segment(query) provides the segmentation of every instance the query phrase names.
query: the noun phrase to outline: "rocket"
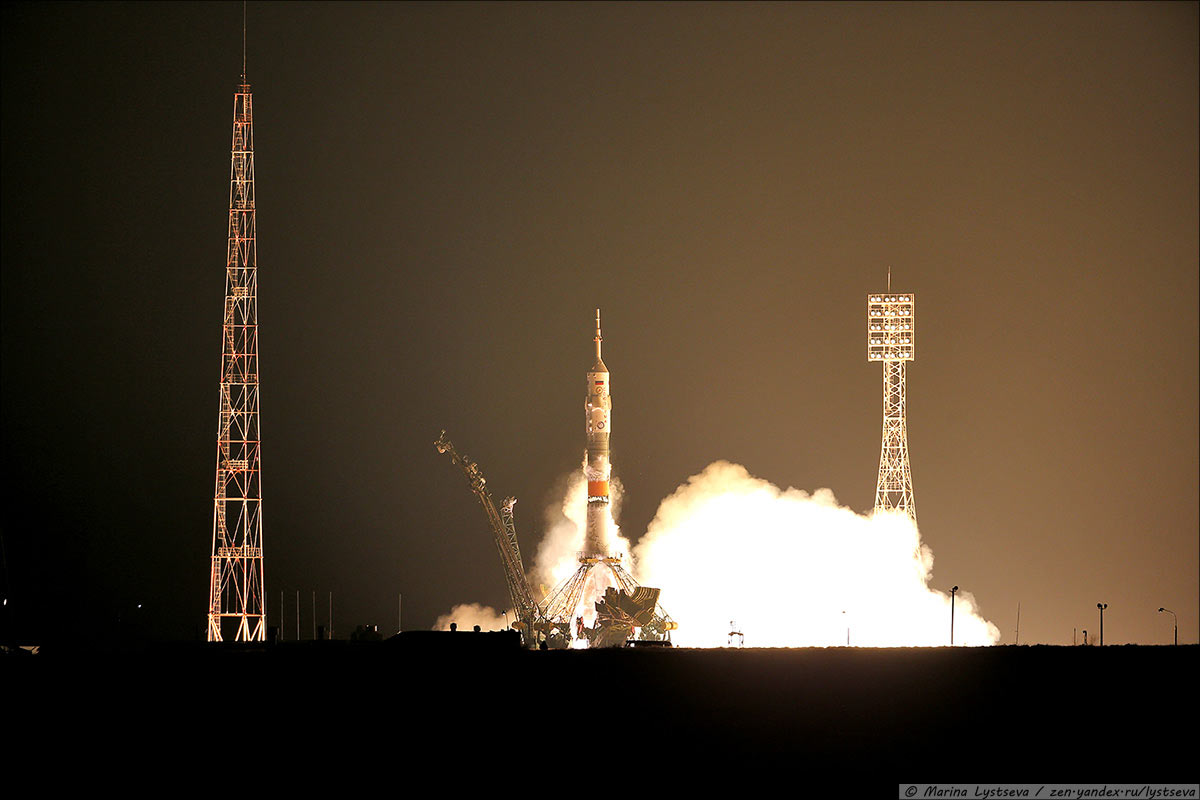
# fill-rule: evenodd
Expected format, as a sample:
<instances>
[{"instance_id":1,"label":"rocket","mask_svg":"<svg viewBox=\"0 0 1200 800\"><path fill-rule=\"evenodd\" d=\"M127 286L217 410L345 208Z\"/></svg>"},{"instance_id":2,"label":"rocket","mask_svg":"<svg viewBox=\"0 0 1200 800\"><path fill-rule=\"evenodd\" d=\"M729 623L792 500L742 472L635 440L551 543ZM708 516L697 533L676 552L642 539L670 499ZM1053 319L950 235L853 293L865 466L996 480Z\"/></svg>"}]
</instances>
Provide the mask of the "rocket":
<instances>
[{"instance_id":1,"label":"rocket","mask_svg":"<svg viewBox=\"0 0 1200 800\"><path fill-rule=\"evenodd\" d=\"M588 372L585 411L587 444L585 469L588 491L584 551L584 556L603 556L608 542L608 527L611 514L609 505L611 406L609 372L601 357L602 340L599 308L595 318L595 363Z\"/></svg>"}]
</instances>

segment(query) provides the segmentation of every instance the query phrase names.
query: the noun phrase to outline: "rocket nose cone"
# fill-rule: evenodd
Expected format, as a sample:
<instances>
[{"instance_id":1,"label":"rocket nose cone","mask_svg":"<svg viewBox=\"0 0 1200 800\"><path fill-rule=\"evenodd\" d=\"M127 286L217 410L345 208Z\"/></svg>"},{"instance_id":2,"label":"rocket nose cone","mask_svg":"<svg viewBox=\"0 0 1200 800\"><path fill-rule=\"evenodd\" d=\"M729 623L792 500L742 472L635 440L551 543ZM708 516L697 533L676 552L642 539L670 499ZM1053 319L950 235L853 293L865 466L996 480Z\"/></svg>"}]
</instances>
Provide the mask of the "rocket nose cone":
<instances>
[{"instance_id":1,"label":"rocket nose cone","mask_svg":"<svg viewBox=\"0 0 1200 800\"><path fill-rule=\"evenodd\" d=\"M595 363L588 372L595 373L607 373L608 370L602 359L597 359Z\"/></svg>"}]
</instances>

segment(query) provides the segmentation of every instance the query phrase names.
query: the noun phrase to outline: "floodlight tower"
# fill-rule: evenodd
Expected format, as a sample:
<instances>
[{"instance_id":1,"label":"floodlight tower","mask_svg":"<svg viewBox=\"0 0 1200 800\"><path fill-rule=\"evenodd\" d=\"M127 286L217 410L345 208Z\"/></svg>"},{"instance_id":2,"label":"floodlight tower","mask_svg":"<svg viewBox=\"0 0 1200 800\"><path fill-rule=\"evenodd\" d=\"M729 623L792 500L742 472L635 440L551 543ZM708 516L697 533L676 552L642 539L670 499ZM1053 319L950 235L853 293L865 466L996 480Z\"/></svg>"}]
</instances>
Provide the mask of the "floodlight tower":
<instances>
[{"instance_id":1,"label":"floodlight tower","mask_svg":"<svg viewBox=\"0 0 1200 800\"><path fill-rule=\"evenodd\" d=\"M252 95L243 70L242 80L234 96L223 336L207 637L208 641L224 641L223 626L236 627L235 641L265 641L265 605L262 540L257 317L256 247Z\"/></svg>"},{"instance_id":2,"label":"floodlight tower","mask_svg":"<svg viewBox=\"0 0 1200 800\"><path fill-rule=\"evenodd\" d=\"M868 361L883 363L884 388L883 397L884 409L881 454L874 510L903 510L916 523L915 505L907 442L905 364L915 359L915 330L914 295L906 293L891 293L889 273L889 292L868 295Z\"/></svg>"}]
</instances>

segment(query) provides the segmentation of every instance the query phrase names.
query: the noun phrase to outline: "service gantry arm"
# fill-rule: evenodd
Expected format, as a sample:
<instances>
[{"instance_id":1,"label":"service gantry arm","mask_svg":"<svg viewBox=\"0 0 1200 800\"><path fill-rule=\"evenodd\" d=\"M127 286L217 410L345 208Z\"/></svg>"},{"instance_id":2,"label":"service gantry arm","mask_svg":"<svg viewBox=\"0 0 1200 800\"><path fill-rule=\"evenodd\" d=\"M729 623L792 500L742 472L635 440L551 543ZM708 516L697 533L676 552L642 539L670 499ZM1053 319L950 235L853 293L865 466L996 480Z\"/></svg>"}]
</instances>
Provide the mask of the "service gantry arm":
<instances>
[{"instance_id":1,"label":"service gantry arm","mask_svg":"<svg viewBox=\"0 0 1200 800\"><path fill-rule=\"evenodd\" d=\"M513 513L516 498L506 497L499 512L486 488L486 481L477 465L457 452L443 430L435 444L440 453L448 453L454 465L458 466L466 477L471 488L483 507L493 534L502 565L512 604L518 619L527 626L524 636L532 636L534 625L541 617L538 605L534 601L524 569L516 534Z\"/></svg>"}]
</instances>

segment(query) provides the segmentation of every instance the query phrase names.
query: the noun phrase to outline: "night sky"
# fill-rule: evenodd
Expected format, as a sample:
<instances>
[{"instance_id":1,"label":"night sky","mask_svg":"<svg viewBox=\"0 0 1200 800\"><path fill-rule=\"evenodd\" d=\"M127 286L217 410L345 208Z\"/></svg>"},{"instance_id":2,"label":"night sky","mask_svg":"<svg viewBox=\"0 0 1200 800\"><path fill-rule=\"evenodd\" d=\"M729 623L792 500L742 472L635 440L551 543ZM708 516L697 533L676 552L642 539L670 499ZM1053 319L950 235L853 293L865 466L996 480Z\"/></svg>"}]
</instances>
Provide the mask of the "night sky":
<instances>
[{"instance_id":1,"label":"night sky","mask_svg":"<svg viewBox=\"0 0 1200 800\"><path fill-rule=\"evenodd\" d=\"M865 295L892 286L917 296L918 358L908 371L910 451L921 534L934 553L933 588L963 587L1011 644L1020 602L1022 642L1071 643L1072 629L1096 628L1096 602L1107 602L1106 642L1169 643L1174 608L1183 642L1198 640L1198 4L548 5L250 3L247 71L255 96L265 567L270 624L286 591L289 638L299 589L308 636L313 590L323 625L330 591L339 637L367 622L393 632L401 592L406 628L427 627L458 602L504 606L508 595L484 516L459 473L431 445L441 428L481 466L497 499L513 493L527 567L567 477L583 458L584 371L591 365L593 308L601 306L614 401L614 472L626 488L619 523L636 540L665 496L712 461L725 458L782 487L827 488L860 513L872 508L880 445L882 370L865 359ZM202 638L209 577L232 102L241 71L241 3L6 5L3 11L3 395L5 626L25 638Z\"/></svg>"}]
</instances>

